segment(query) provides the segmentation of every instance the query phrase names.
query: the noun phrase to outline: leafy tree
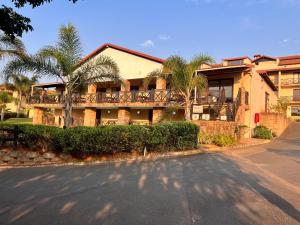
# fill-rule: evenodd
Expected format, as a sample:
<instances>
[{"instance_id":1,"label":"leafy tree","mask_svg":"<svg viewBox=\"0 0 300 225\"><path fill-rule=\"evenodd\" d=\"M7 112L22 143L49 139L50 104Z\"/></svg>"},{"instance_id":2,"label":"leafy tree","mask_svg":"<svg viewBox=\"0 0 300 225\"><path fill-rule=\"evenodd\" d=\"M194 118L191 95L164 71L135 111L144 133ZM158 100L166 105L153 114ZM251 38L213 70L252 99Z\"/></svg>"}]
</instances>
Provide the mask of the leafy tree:
<instances>
[{"instance_id":1,"label":"leafy tree","mask_svg":"<svg viewBox=\"0 0 300 225\"><path fill-rule=\"evenodd\" d=\"M19 56L26 53L25 47L21 40L17 38L13 39L12 39L8 36L2 33L0 33L0 60L4 58L4 57L8 57ZM1 17L0 20L1 22Z\"/></svg>"},{"instance_id":2,"label":"leafy tree","mask_svg":"<svg viewBox=\"0 0 300 225\"><path fill-rule=\"evenodd\" d=\"M278 113L280 113L286 115L289 104L289 99L286 97L281 97L277 100L277 104L273 105L269 108L272 108L270 109Z\"/></svg>"},{"instance_id":3,"label":"leafy tree","mask_svg":"<svg viewBox=\"0 0 300 225\"><path fill-rule=\"evenodd\" d=\"M31 77L33 78L28 78L27 76L20 74L7 74L7 76L5 78L6 81L12 81L12 88L18 92L17 105L17 117L18 119L20 115L20 111L22 107L23 100L24 96L26 100L29 95L30 95L31 87L33 84L37 82L37 77L35 76Z\"/></svg>"},{"instance_id":4,"label":"leafy tree","mask_svg":"<svg viewBox=\"0 0 300 225\"><path fill-rule=\"evenodd\" d=\"M48 46L40 50L38 54L31 56L23 56L12 61L5 67L5 75L14 74L18 74L27 71L31 71L39 76L46 76L58 79L65 85L64 98L64 105L65 119L64 123L66 127L70 127L72 119L73 95L78 89L91 83L95 83L109 80L120 81L119 70L116 63L110 58L106 56L100 55L85 62L82 62L82 49L79 35L76 29L73 25L69 25L65 26L61 26L57 43L55 46Z\"/></svg>"},{"instance_id":5,"label":"leafy tree","mask_svg":"<svg viewBox=\"0 0 300 225\"><path fill-rule=\"evenodd\" d=\"M5 111L7 108L7 103L9 103L13 101L13 97L7 92L1 92L0 95L0 101L1 117L1 121L5 120L4 119Z\"/></svg>"},{"instance_id":6,"label":"leafy tree","mask_svg":"<svg viewBox=\"0 0 300 225\"><path fill-rule=\"evenodd\" d=\"M4 5L3 4L1 9L0 7L0 29L8 36L13 39L17 36L21 37L24 31L25 32L31 31L34 29L33 28L30 24L31 20L28 18L21 15L17 13L10 7L8 7ZM53 1L51 0L11 0L15 7L20 8L26 6L24 5L29 5L33 8L37 7L45 3L49 3ZM74 3L78 0L68 0Z\"/></svg>"},{"instance_id":7,"label":"leafy tree","mask_svg":"<svg viewBox=\"0 0 300 225\"><path fill-rule=\"evenodd\" d=\"M190 122L191 118L191 107L192 103L191 98L191 94L195 87L200 91L204 89L207 83L207 79L202 75L197 75L196 71L202 64L206 63L210 63L214 61L211 57L207 55L202 54L195 57L189 62L180 56L175 55L168 58L163 64L163 69L154 71L149 74L145 80L145 86L147 86L152 79L162 78L166 80L170 83L170 89L176 91L184 97L185 113L185 119Z\"/></svg>"}]
</instances>

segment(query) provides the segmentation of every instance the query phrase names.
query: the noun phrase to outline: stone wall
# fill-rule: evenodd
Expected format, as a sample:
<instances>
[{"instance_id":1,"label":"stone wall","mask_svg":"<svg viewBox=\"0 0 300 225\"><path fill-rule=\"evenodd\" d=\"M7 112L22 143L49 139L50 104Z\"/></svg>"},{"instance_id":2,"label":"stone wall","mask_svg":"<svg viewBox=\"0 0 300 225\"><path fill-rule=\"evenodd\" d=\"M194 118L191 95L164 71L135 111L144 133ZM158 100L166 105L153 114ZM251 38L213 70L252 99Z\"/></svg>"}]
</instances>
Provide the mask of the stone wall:
<instances>
[{"instance_id":1,"label":"stone wall","mask_svg":"<svg viewBox=\"0 0 300 225\"><path fill-rule=\"evenodd\" d=\"M263 125L272 130L278 136L280 136L287 127L288 126L290 122L286 116L282 114L276 113L261 113L260 116L260 125Z\"/></svg>"},{"instance_id":2,"label":"stone wall","mask_svg":"<svg viewBox=\"0 0 300 225\"><path fill-rule=\"evenodd\" d=\"M200 127L200 132L203 132L211 134L223 134L235 136L236 126L237 128L237 124L236 122L220 121L206 121L201 120L197 121L194 121L192 122Z\"/></svg>"}]
</instances>

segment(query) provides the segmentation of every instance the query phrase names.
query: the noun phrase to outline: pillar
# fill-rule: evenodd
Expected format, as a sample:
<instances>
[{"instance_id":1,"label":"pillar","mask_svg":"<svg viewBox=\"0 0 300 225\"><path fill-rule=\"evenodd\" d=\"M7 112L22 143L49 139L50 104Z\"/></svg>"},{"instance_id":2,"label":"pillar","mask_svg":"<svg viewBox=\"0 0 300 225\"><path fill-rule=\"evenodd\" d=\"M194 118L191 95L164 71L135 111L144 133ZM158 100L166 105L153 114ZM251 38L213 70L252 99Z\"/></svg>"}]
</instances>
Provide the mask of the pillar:
<instances>
[{"instance_id":1,"label":"pillar","mask_svg":"<svg viewBox=\"0 0 300 225\"><path fill-rule=\"evenodd\" d=\"M95 84L89 84L88 87L88 93L91 94L98 92L97 91L97 85Z\"/></svg>"},{"instance_id":2,"label":"pillar","mask_svg":"<svg viewBox=\"0 0 300 225\"><path fill-rule=\"evenodd\" d=\"M156 89L161 90L167 89L166 88L166 80L162 78L157 78L156 83Z\"/></svg>"},{"instance_id":3,"label":"pillar","mask_svg":"<svg viewBox=\"0 0 300 225\"><path fill-rule=\"evenodd\" d=\"M37 125L38 124L42 124L43 122L43 110L42 108L34 107L33 116L33 124Z\"/></svg>"},{"instance_id":4,"label":"pillar","mask_svg":"<svg viewBox=\"0 0 300 225\"><path fill-rule=\"evenodd\" d=\"M88 126L93 127L96 125L96 108L87 108L85 109L84 118L84 126Z\"/></svg>"},{"instance_id":5,"label":"pillar","mask_svg":"<svg viewBox=\"0 0 300 225\"><path fill-rule=\"evenodd\" d=\"M119 108L118 111L118 124L122 125L126 125L130 123L130 109L128 108Z\"/></svg>"},{"instance_id":6,"label":"pillar","mask_svg":"<svg viewBox=\"0 0 300 225\"><path fill-rule=\"evenodd\" d=\"M126 80L124 80L121 85L121 91L130 91L130 81Z\"/></svg>"},{"instance_id":7,"label":"pillar","mask_svg":"<svg viewBox=\"0 0 300 225\"><path fill-rule=\"evenodd\" d=\"M154 108L153 111L152 123L154 124L158 123L162 120L164 111L164 108Z\"/></svg>"},{"instance_id":8,"label":"pillar","mask_svg":"<svg viewBox=\"0 0 300 225\"><path fill-rule=\"evenodd\" d=\"M279 71L278 76L278 98L281 97L281 77L282 73L283 72Z\"/></svg>"}]
</instances>

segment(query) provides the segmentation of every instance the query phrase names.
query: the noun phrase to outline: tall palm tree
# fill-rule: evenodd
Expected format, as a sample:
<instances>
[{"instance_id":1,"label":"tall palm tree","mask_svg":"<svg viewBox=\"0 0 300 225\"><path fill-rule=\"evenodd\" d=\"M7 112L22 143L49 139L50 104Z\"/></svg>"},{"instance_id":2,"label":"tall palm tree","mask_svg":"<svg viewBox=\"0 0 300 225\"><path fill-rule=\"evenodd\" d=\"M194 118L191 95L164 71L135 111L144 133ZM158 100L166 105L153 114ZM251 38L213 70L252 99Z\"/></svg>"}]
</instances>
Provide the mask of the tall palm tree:
<instances>
[{"instance_id":1,"label":"tall palm tree","mask_svg":"<svg viewBox=\"0 0 300 225\"><path fill-rule=\"evenodd\" d=\"M1 92L0 95L0 101L1 117L1 121L5 120L4 119L5 111L7 107L7 103L8 103L12 102L13 98L8 92Z\"/></svg>"},{"instance_id":2,"label":"tall palm tree","mask_svg":"<svg viewBox=\"0 0 300 225\"><path fill-rule=\"evenodd\" d=\"M207 55L202 54L195 57L189 62L182 57L177 55L172 56L167 59L163 64L163 68L160 70L156 70L150 73L145 80L145 86L147 86L152 79L162 78L167 80L170 84L170 88L178 92L184 97L185 113L185 119L190 122L191 118L191 107L192 103L191 99L192 91L196 88L200 91L204 89L207 83L207 79L202 75L197 75L196 70L203 64L207 63L211 63L214 61L213 58Z\"/></svg>"},{"instance_id":3,"label":"tall palm tree","mask_svg":"<svg viewBox=\"0 0 300 225\"><path fill-rule=\"evenodd\" d=\"M18 56L26 53L25 47L22 41L19 39L18 38L12 39L8 36L2 33L0 33L0 60L4 58L5 57Z\"/></svg>"},{"instance_id":4,"label":"tall palm tree","mask_svg":"<svg viewBox=\"0 0 300 225\"><path fill-rule=\"evenodd\" d=\"M8 82L8 81L12 81L12 89L17 91L18 92L17 105L17 117L18 119L20 115L20 111L22 107L23 98L24 96L26 100L29 95L31 90L31 86L38 81L36 76L34 76L30 78L24 75L20 74L6 74L5 80Z\"/></svg>"},{"instance_id":5,"label":"tall palm tree","mask_svg":"<svg viewBox=\"0 0 300 225\"><path fill-rule=\"evenodd\" d=\"M46 76L58 79L65 85L64 98L64 123L65 127L70 127L72 119L73 95L78 89L91 83L95 83L108 80L119 81L120 79L119 74L119 70L116 63L111 58L100 55L86 62L82 62L82 57L83 53L79 35L76 29L73 25L69 24L68 26L60 26L57 44L54 46L48 46L40 50L37 55L29 56L23 56L9 63L4 70L6 74L21 73L25 71L29 71L33 72L39 76Z\"/></svg>"}]
</instances>

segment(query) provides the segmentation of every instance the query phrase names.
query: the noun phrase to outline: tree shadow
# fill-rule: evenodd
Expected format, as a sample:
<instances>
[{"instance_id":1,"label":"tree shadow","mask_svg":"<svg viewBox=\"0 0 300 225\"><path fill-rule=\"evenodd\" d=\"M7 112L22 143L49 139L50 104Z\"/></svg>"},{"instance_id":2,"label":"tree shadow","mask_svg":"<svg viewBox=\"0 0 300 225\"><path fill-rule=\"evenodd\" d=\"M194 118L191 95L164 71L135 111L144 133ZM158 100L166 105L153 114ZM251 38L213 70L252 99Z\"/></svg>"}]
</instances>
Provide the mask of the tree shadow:
<instances>
[{"instance_id":1,"label":"tree shadow","mask_svg":"<svg viewBox=\"0 0 300 225\"><path fill-rule=\"evenodd\" d=\"M265 187L258 176L246 172L236 163L228 157L220 154L207 154L198 156L142 162L126 162L104 165L52 167L16 169L9 169L0 171L0 191L1 195L0 210L0 224L105 224L223 224L276 224L276 218L272 215L288 215L285 221L300 222L300 212L289 202L271 190Z\"/></svg>"}]
</instances>

